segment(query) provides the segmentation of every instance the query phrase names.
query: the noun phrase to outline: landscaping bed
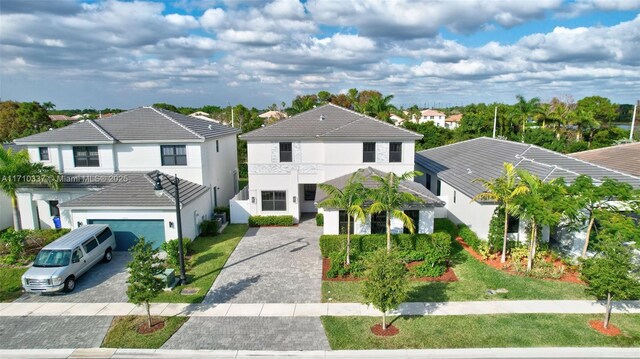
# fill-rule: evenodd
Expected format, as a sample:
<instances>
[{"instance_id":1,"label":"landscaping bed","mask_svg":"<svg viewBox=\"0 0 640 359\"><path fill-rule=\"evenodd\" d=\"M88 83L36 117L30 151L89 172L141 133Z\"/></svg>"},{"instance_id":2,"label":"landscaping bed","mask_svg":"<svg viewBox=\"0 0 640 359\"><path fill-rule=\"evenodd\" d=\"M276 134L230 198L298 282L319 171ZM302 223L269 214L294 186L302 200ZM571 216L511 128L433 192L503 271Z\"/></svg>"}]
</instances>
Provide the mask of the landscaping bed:
<instances>
[{"instance_id":1,"label":"landscaping bed","mask_svg":"<svg viewBox=\"0 0 640 359\"><path fill-rule=\"evenodd\" d=\"M146 316L126 316L122 317L115 317L112 322L111 326L104 339L102 345L103 348L127 348L150 349L158 349L189 319L186 317L158 317L156 316L152 317L152 327L149 329Z\"/></svg>"},{"instance_id":2,"label":"landscaping bed","mask_svg":"<svg viewBox=\"0 0 640 359\"><path fill-rule=\"evenodd\" d=\"M381 321L378 317L321 317L332 350L404 349L445 348L489 348L512 347L633 347L640 346L640 314L619 314L612 317L613 323L621 330L621 334L616 336L605 335L590 326L590 321L602 319L593 315L526 314L509 314L507 315L488 315L397 317L389 322L399 331L396 336L380 337L373 333L370 329Z\"/></svg>"},{"instance_id":3,"label":"landscaping bed","mask_svg":"<svg viewBox=\"0 0 640 359\"><path fill-rule=\"evenodd\" d=\"M349 274L344 276L338 277L328 277L327 274L331 267L331 258L323 258L323 265L322 280L325 281L340 282L359 281L363 279L362 277L357 277ZM447 267L445 273L437 277L418 277L414 276L410 277L410 281L431 282L453 282L458 280L457 276L451 267ZM411 272L413 267L414 268L424 263L424 261L415 261L406 264L408 270Z\"/></svg>"}]
</instances>

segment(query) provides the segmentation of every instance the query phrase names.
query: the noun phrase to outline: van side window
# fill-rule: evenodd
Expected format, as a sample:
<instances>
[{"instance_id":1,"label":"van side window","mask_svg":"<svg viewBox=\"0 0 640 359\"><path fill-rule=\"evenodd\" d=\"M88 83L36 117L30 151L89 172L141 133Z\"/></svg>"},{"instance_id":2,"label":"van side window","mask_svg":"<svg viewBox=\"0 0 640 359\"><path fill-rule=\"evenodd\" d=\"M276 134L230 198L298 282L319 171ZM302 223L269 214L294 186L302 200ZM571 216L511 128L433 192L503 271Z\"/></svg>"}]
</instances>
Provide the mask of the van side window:
<instances>
[{"instance_id":1,"label":"van side window","mask_svg":"<svg viewBox=\"0 0 640 359\"><path fill-rule=\"evenodd\" d=\"M108 238L112 236L112 233L110 229L108 228L106 229L96 237L99 243L100 244L104 243Z\"/></svg>"},{"instance_id":2,"label":"van side window","mask_svg":"<svg viewBox=\"0 0 640 359\"><path fill-rule=\"evenodd\" d=\"M86 253L89 253L97 247L98 247L98 244L95 238L91 238L83 243L83 248L84 248Z\"/></svg>"},{"instance_id":3,"label":"van side window","mask_svg":"<svg viewBox=\"0 0 640 359\"><path fill-rule=\"evenodd\" d=\"M81 248L76 248L73 253L72 260L73 263L77 263L82 259L83 255L81 250L79 249Z\"/></svg>"}]
</instances>

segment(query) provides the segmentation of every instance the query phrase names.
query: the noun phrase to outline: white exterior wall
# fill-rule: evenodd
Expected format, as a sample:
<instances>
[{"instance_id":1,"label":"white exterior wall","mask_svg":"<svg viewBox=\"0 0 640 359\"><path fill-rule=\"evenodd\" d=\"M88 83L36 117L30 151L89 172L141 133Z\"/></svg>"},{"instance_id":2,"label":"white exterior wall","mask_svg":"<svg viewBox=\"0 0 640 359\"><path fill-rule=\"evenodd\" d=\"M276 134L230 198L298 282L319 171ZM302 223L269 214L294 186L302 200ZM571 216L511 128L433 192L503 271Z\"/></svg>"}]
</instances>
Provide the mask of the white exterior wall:
<instances>
[{"instance_id":1,"label":"white exterior wall","mask_svg":"<svg viewBox=\"0 0 640 359\"><path fill-rule=\"evenodd\" d=\"M11 202L10 198L3 193L0 193L0 230L2 230L13 226L13 215Z\"/></svg>"},{"instance_id":2,"label":"white exterior wall","mask_svg":"<svg viewBox=\"0 0 640 359\"><path fill-rule=\"evenodd\" d=\"M211 218L212 210L213 206L211 197L207 194L205 194L182 208L181 215L183 237L194 239L200 234L199 225L203 221ZM171 238L166 238L166 240L177 238L177 229L175 232L175 236Z\"/></svg>"},{"instance_id":3,"label":"white exterior wall","mask_svg":"<svg viewBox=\"0 0 640 359\"><path fill-rule=\"evenodd\" d=\"M116 171L116 166L113 145L97 145L99 157L99 167L75 167L73 152L73 145L60 145L60 151L61 161L60 170L66 173L76 173L80 174L85 173L112 173ZM83 146L81 143L76 146Z\"/></svg>"},{"instance_id":4,"label":"white exterior wall","mask_svg":"<svg viewBox=\"0 0 640 359\"><path fill-rule=\"evenodd\" d=\"M122 172L149 172L157 170L172 176L176 174L181 178L195 183L202 184L203 178L201 148L202 143L171 143L171 145L185 145L187 157L187 166L162 166L161 153L161 143L153 144L126 144L117 144L114 146L117 164L116 170Z\"/></svg>"},{"instance_id":5,"label":"white exterior wall","mask_svg":"<svg viewBox=\"0 0 640 359\"><path fill-rule=\"evenodd\" d=\"M339 210L323 210L324 216L323 234L332 235L339 234ZM360 232L354 231L355 234Z\"/></svg>"},{"instance_id":6,"label":"white exterior wall","mask_svg":"<svg viewBox=\"0 0 640 359\"><path fill-rule=\"evenodd\" d=\"M426 234L433 233L434 222L433 207L420 210L419 222L414 225L416 225L417 233ZM328 210L324 209L324 219L323 234L339 234L339 210ZM365 222L358 221L352 222L354 229L354 234L371 234L370 215L367 215ZM393 217L391 220L391 232L394 234L403 234L404 228L402 221Z\"/></svg>"},{"instance_id":7,"label":"white exterior wall","mask_svg":"<svg viewBox=\"0 0 640 359\"><path fill-rule=\"evenodd\" d=\"M229 201L239 190L237 182L238 175L237 152L237 139L235 134L210 140L202 144L201 150L203 182L198 182L211 188L212 204L217 197L217 206L225 206L229 205ZM218 141L218 151L216 151L216 141Z\"/></svg>"},{"instance_id":8,"label":"white exterior wall","mask_svg":"<svg viewBox=\"0 0 640 359\"><path fill-rule=\"evenodd\" d=\"M431 116L422 116L418 121L419 125L428 122L434 122L435 125L439 127L445 127L445 116L432 116L434 117L432 120Z\"/></svg>"},{"instance_id":9,"label":"white exterior wall","mask_svg":"<svg viewBox=\"0 0 640 359\"><path fill-rule=\"evenodd\" d=\"M17 194L19 208L21 216L21 221L23 229L39 229L54 228L53 218L50 213L48 201L56 200L61 203L78 198L90 193L90 190L80 189L64 189L57 191L49 189L20 189ZM61 226L64 228L74 228L71 213L67 210L60 209Z\"/></svg>"}]
</instances>

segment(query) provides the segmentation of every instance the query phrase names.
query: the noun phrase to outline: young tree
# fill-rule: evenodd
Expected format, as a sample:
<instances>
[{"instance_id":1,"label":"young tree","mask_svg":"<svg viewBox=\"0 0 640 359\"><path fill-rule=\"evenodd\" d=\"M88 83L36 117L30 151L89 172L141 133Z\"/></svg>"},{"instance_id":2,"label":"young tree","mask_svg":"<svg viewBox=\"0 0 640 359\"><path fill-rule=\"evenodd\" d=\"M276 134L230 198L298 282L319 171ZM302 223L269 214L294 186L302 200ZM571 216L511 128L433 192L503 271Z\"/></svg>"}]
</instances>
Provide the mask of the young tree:
<instances>
[{"instance_id":1,"label":"young tree","mask_svg":"<svg viewBox=\"0 0 640 359\"><path fill-rule=\"evenodd\" d=\"M373 175L372 178L379 186L369 193L374 202L369 208L369 213L373 214L385 212L386 216L387 252L391 252L391 217L396 218L401 220L405 226L409 229L410 233L414 233L415 229L415 225L410 217L400 209L409 203L422 203L421 199L410 193L400 191L399 186L400 182L406 180L410 180L414 177L422 175L419 171L409 171L400 176L392 172L384 176Z\"/></svg>"},{"instance_id":2,"label":"young tree","mask_svg":"<svg viewBox=\"0 0 640 359\"><path fill-rule=\"evenodd\" d=\"M612 179L605 179L601 185L594 184L591 177L584 175L579 175L568 188L568 193L573 199L575 204L580 210L576 212L572 219L574 223L587 223L585 243L582 252L582 258L586 257L588 247L597 212L607 211L608 212L616 212L620 210L614 201L621 201L626 202L628 206L637 205L638 195L629 184L619 182Z\"/></svg>"},{"instance_id":3,"label":"young tree","mask_svg":"<svg viewBox=\"0 0 640 359\"><path fill-rule=\"evenodd\" d=\"M514 210L513 202L515 198L528 192L529 188L518 181L517 173L512 163L503 163L504 168L501 176L492 180L477 179L475 182L480 182L485 188L485 192L478 194L471 201L489 200L498 202L503 208L505 213L503 239L503 246L501 259L501 263L506 262L506 257L508 234L508 223L509 215L513 214Z\"/></svg>"},{"instance_id":4,"label":"young tree","mask_svg":"<svg viewBox=\"0 0 640 359\"><path fill-rule=\"evenodd\" d=\"M367 190L362 184L361 177L357 171L350 178L342 190L330 184L320 184L319 188L325 192L330 197L318 204L318 207L325 208L333 208L347 211L347 232L346 255L345 264L350 266L351 233L351 221L352 217L356 221L365 221L365 213L363 206L366 199Z\"/></svg>"},{"instance_id":5,"label":"young tree","mask_svg":"<svg viewBox=\"0 0 640 359\"><path fill-rule=\"evenodd\" d=\"M632 298L637 298L640 293L640 282L630 274L638 271L638 266L633 263L630 248L622 244L622 240L629 240L633 238L624 238L617 232L616 234L599 236L600 240L597 246L597 254L593 257L583 261L581 273L582 279L587 283L589 292L601 300L606 299L606 308L604 320L604 328L608 328L611 315L612 303L612 299L622 300Z\"/></svg>"},{"instance_id":6,"label":"young tree","mask_svg":"<svg viewBox=\"0 0 640 359\"><path fill-rule=\"evenodd\" d=\"M382 328L386 331L386 315L387 311L397 308L405 299L407 294L406 267L394 251L390 253L383 250L379 250L372 255L367 262L367 269L362 288L362 293L365 304L371 304L383 313L382 320Z\"/></svg>"},{"instance_id":7,"label":"young tree","mask_svg":"<svg viewBox=\"0 0 640 359\"><path fill-rule=\"evenodd\" d=\"M34 182L27 182L27 179L37 180L37 183L43 183L56 190L60 189L61 184L58 180L59 174L53 166L46 166L39 162L32 163L26 150L15 152L10 149L6 150L0 146L0 191L4 192L11 200L13 213L14 229L21 230L21 220L16 193L17 188L29 184L34 184Z\"/></svg>"},{"instance_id":8,"label":"young tree","mask_svg":"<svg viewBox=\"0 0 640 359\"><path fill-rule=\"evenodd\" d=\"M130 276L127 281L128 285L127 291L127 295L130 301L137 305L144 304L147 312L147 319L149 328L152 326L150 308L150 301L158 295L162 291L164 286L161 279L157 277L164 271L162 266L163 260L157 257L158 250L154 250L149 242L146 242L144 238L140 238L134 247L131 248L133 259L127 266L130 270Z\"/></svg>"}]
</instances>

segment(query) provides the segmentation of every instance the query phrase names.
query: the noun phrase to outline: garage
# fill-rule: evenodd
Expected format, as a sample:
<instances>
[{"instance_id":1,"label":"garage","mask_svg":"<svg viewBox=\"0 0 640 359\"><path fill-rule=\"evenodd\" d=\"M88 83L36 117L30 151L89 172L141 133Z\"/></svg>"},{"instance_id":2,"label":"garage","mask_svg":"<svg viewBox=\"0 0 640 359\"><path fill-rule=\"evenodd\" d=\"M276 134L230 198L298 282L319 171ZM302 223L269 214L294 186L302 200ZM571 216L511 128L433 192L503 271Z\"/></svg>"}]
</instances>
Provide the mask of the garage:
<instances>
[{"instance_id":1,"label":"garage","mask_svg":"<svg viewBox=\"0 0 640 359\"><path fill-rule=\"evenodd\" d=\"M115 235L118 251L126 251L133 246L138 238L144 237L146 241L150 242L154 248L158 248L165 240L164 220L135 220L113 219L87 219L88 224L108 224Z\"/></svg>"}]
</instances>

